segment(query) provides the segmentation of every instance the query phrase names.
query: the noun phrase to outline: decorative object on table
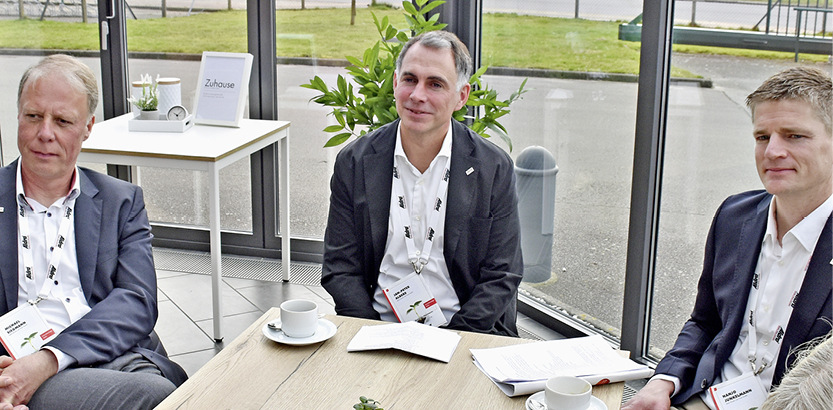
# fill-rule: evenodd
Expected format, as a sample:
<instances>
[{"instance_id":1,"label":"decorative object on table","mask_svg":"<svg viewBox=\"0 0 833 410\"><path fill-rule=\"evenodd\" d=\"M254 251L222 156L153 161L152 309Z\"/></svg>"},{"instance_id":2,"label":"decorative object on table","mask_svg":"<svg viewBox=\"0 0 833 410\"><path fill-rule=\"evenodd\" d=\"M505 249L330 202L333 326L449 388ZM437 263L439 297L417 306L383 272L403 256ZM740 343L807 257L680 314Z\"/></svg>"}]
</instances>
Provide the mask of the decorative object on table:
<instances>
[{"instance_id":1,"label":"decorative object on table","mask_svg":"<svg viewBox=\"0 0 833 410\"><path fill-rule=\"evenodd\" d=\"M381 407L381 403L375 400L368 398L364 396L359 397L360 402L354 405L352 409L359 410L385 410Z\"/></svg>"},{"instance_id":2,"label":"decorative object on table","mask_svg":"<svg viewBox=\"0 0 833 410\"><path fill-rule=\"evenodd\" d=\"M174 77L165 77L161 78L157 78L158 100L158 109L161 115L165 116L173 106L181 105L181 79Z\"/></svg>"},{"instance_id":3,"label":"decorative object on table","mask_svg":"<svg viewBox=\"0 0 833 410\"><path fill-rule=\"evenodd\" d=\"M128 98L128 102L139 109L139 118L143 120L159 120L158 103L158 83L152 79L149 74L143 74L140 79L139 86L141 93L137 95L132 95ZM135 90L136 89L136 87L131 87Z\"/></svg>"},{"instance_id":4,"label":"decorative object on table","mask_svg":"<svg viewBox=\"0 0 833 410\"><path fill-rule=\"evenodd\" d=\"M360 57L346 56L349 63L346 69L352 78L348 80L342 75L337 76L337 88L329 89L323 80L317 76L301 86L321 92L310 100L327 107L332 107L331 114L338 123L326 127L323 131L335 134L325 143L325 147L337 146L345 142L352 136L360 137L398 118L394 102L393 79L395 64L404 44L412 37L430 31L444 29L448 24L438 23L439 15L434 9L446 1L418 0L414 2L402 1L405 17L409 24L408 28L401 30L391 25L387 16L379 20L371 11L380 39ZM452 115L457 120L465 123L481 136L498 135L512 151L512 142L499 119L510 112L509 106L525 92L526 78L521 84L518 90L513 92L507 100L497 100L497 91L480 82L480 78L487 70L488 66L481 66L469 79L472 88L466 105ZM480 109L471 115L467 112L471 108ZM354 91L356 83L361 87Z\"/></svg>"},{"instance_id":5,"label":"decorative object on table","mask_svg":"<svg viewBox=\"0 0 833 410\"><path fill-rule=\"evenodd\" d=\"M173 105L167 112L166 117L168 121L178 121L185 120L189 114L187 110L184 106L178 105Z\"/></svg>"},{"instance_id":6,"label":"decorative object on table","mask_svg":"<svg viewBox=\"0 0 833 410\"><path fill-rule=\"evenodd\" d=\"M237 127L242 118L248 92L253 56L247 53L207 52L203 52L202 57L194 107L194 120L196 124L215 125Z\"/></svg>"}]
</instances>

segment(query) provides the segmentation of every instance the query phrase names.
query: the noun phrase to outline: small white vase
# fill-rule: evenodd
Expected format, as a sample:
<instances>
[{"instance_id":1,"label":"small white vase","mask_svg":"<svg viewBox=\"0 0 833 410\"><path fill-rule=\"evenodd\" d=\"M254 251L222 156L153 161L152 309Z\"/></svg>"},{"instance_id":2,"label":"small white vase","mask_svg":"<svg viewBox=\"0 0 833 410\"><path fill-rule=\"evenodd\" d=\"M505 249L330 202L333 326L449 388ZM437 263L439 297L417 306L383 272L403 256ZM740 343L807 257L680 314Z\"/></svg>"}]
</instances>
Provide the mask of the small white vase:
<instances>
[{"instance_id":1,"label":"small white vase","mask_svg":"<svg viewBox=\"0 0 833 410\"><path fill-rule=\"evenodd\" d=\"M139 113L139 119L142 120L159 120L159 111L157 110L141 110Z\"/></svg>"}]
</instances>

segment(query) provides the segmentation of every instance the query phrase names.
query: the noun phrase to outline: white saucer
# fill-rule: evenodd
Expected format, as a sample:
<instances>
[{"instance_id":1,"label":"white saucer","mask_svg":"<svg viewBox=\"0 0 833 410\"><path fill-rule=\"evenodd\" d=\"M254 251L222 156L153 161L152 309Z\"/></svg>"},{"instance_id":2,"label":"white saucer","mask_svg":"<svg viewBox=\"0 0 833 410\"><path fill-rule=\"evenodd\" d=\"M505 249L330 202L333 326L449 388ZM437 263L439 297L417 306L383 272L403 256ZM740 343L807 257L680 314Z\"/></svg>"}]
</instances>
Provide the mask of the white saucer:
<instances>
[{"instance_id":1,"label":"white saucer","mask_svg":"<svg viewBox=\"0 0 833 410\"><path fill-rule=\"evenodd\" d=\"M545 391L541 391L532 395L527 399L526 404L526 410L547 410L545 395ZM607 406L601 400L594 396L591 396L590 405L587 410L607 410Z\"/></svg>"},{"instance_id":2,"label":"white saucer","mask_svg":"<svg viewBox=\"0 0 833 410\"><path fill-rule=\"evenodd\" d=\"M330 338L336 334L337 329L336 325L326 319L318 319L318 325L315 333L311 336L303 338L295 338L287 336L286 334L279 330L273 330L268 327L268 323L263 325L262 330L263 334L268 338L276 342L291 345L307 345L322 342ZM272 322L278 325L282 322L278 319Z\"/></svg>"}]
</instances>

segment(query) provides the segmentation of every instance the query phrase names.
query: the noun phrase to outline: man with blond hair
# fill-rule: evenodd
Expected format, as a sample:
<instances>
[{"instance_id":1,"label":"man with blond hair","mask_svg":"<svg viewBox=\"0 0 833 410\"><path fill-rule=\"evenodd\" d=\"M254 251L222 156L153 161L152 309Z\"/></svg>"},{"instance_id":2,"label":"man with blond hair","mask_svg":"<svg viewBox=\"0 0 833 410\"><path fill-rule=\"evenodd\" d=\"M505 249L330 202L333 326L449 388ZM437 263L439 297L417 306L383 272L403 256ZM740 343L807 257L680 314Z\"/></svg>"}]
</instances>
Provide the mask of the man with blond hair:
<instances>
[{"instance_id":1,"label":"man with blond hair","mask_svg":"<svg viewBox=\"0 0 833 410\"><path fill-rule=\"evenodd\" d=\"M833 225L830 220L833 209L833 85L829 74L816 68L794 67L783 71L770 78L746 98L752 113L756 167L765 189L738 194L725 200L714 217L706 245L704 264L693 312L680 333L674 346L657 366L655 376L622 410L668 409L671 404L684 409L747 409L760 406L770 389L778 384L792 361L787 352L806 341L827 334L831 328L831 279L833 275Z\"/></svg>"},{"instance_id":2,"label":"man with blond hair","mask_svg":"<svg viewBox=\"0 0 833 410\"><path fill-rule=\"evenodd\" d=\"M153 408L187 378L183 370L168 358L153 330L158 316L156 278L151 249L151 233L140 187L75 165L79 154L95 123L94 111L99 99L94 72L74 57L53 54L25 71L18 91L18 143L20 158L0 170L0 284L0 313L4 322L28 325L25 335L33 331L47 342L32 352L15 351L16 345L3 343L0 353L0 408L89 409ZM4 331L16 330L14 326L3 327Z\"/></svg>"}]
</instances>

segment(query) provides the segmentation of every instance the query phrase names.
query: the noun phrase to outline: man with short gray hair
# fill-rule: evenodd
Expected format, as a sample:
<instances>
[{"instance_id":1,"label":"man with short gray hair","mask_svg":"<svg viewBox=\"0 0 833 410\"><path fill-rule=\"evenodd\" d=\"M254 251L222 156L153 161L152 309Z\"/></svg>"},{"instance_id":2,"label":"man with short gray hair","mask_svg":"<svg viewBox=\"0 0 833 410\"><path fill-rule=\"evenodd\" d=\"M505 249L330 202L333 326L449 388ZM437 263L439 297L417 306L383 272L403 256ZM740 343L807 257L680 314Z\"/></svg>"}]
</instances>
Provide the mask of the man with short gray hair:
<instances>
[{"instance_id":1,"label":"man with short gray hair","mask_svg":"<svg viewBox=\"0 0 833 410\"><path fill-rule=\"evenodd\" d=\"M336 312L341 315L401 322L414 320L431 325L478 332L517 336L516 317L517 289L522 277L519 223L513 163L507 153L451 118L454 112L466 105L471 87L468 81L473 69L468 49L453 33L432 31L413 38L404 46L396 64L394 91L399 119L349 144L337 156L331 183L331 199L325 239L322 284L334 299Z\"/></svg>"}]
</instances>

